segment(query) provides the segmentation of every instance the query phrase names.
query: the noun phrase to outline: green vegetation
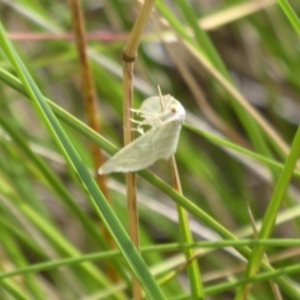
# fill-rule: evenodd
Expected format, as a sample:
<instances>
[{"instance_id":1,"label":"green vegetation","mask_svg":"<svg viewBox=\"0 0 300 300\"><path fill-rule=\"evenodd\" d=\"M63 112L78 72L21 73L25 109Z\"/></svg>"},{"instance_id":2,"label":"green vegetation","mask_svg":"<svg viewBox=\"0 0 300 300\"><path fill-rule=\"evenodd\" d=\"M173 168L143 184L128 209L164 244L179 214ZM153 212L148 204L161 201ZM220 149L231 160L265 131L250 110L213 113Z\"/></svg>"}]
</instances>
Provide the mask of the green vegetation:
<instances>
[{"instance_id":1,"label":"green vegetation","mask_svg":"<svg viewBox=\"0 0 300 300\"><path fill-rule=\"evenodd\" d=\"M150 1L145 1L149 6L141 19L147 26L132 29L142 6L140 2L112 0L103 2L82 1L88 57L92 73L98 108L90 110L83 100L94 92L92 85L87 88L88 66L80 67L79 57L72 33L72 24L81 25L80 19L71 15L72 0L67 3L60 1L15 0L2 2L0 32L0 84L1 101L0 124L0 223L1 227L0 250L0 299L91 299L140 299L139 288L132 276L139 281L144 299L300 299L299 281L300 211L299 201L300 141L300 92L298 71L300 67L300 7L298 1L274 0L172 1L156 1L153 10ZM131 91L130 76L121 70L126 68L134 34L138 45L134 66L133 90L134 108L138 108L144 99L157 94L158 84L163 94L171 94L185 107L187 115L181 132L175 164L163 161L137 173L137 194L140 221L136 223L126 203L126 191L135 191L135 184L125 183L123 174L111 174L107 177L93 179L99 149L111 156L123 145L123 91ZM129 237L138 227L141 249L137 250ZM99 120L102 133L97 133L88 126L94 118ZM136 33L139 29L143 32L141 39Z\"/></svg>"}]
</instances>

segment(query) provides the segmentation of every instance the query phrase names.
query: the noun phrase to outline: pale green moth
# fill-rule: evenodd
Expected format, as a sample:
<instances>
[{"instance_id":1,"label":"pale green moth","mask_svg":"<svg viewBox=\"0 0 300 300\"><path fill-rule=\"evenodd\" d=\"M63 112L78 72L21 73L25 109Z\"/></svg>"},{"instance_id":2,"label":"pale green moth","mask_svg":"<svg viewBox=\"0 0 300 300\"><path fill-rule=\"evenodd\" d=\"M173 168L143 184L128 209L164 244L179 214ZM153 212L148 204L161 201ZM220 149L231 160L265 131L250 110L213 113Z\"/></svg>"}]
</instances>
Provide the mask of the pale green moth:
<instances>
[{"instance_id":1,"label":"pale green moth","mask_svg":"<svg viewBox=\"0 0 300 300\"><path fill-rule=\"evenodd\" d=\"M99 174L107 174L115 172L134 172L148 167L154 164L157 160L162 159L168 160L175 152L177 148L181 126L185 118L185 111L180 102L168 94L161 97L157 96L151 97L144 100L140 108L131 110L143 117L143 121L131 120L138 125L135 130L139 131L142 135L126 146L119 151L102 165L99 170ZM152 128L145 132L143 127L148 125Z\"/></svg>"}]
</instances>

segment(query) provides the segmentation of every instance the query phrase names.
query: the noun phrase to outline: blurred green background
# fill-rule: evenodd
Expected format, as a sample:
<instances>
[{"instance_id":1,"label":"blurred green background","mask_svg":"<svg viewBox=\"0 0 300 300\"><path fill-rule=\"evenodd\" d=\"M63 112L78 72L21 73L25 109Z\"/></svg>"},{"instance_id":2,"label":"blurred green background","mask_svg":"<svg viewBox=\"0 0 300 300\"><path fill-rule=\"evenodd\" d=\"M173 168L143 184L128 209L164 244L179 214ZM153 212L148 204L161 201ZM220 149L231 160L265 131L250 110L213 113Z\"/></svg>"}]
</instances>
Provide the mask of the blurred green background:
<instances>
[{"instance_id":1,"label":"blurred green background","mask_svg":"<svg viewBox=\"0 0 300 300\"><path fill-rule=\"evenodd\" d=\"M144 99L157 94L158 83L164 94L172 94L187 110L186 122L199 131L183 126L176 156L184 196L238 237L254 237L247 206L257 222L263 219L280 173L280 169L222 145L217 137L248 149L264 158L284 163L287 154L246 107L250 104L273 129L277 136L291 146L300 119L299 98L300 38L276 1L226 1L222 0L190 1L157 1L142 38L135 64L134 93L134 105L137 109ZM104 250L74 211L77 209L85 213L94 229L99 225L99 218L89 203L85 192L77 180L31 102L6 82L1 74L0 151L0 220L1 232L0 245L1 269L3 273L40 262ZM70 11L66 1L4 0L0 2L2 23L17 51L44 95L77 118L86 122L81 90L78 60L72 35ZM122 143L122 51L141 5L138 1L90 1L82 1L90 58L96 89L103 136L120 147ZM128 284L110 283L102 262L95 261L85 268L81 264L8 279L0 283L0 299L43 299L130 299ZM141 246L147 246L179 241L176 208L172 199L145 180L138 176ZM234 251L206 251L199 260L205 287L231 279L229 275L243 270L244 264ZM272 237L277 238L299 238L299 181L295 176L283 200ZM123 174L112 174L108 180L114 210L126 229L127 220L124 178ZM162 276L185 261L181 253L160 253L155 251L142 257ZM268 253L276 268L299 264L299 248L268 248ZM61 123L86 166L92 167L87 138L68 126ZM189 290L187 274L182 272L161 286L168 300ZM190 224L195 241L217 239L218 231L192 216ZM267 281L255 285L249 299L275 299ZM162 160L149 169L169 184L173 184L169 164ZM1 49L0 68L16 76L15 71ZM244 97L245 105L239 103L234 95L220 81L214 70L218 72L236 93ZM213 295L208 299L233 299L234 292L230 290ZM48 171L62 186L65 192L58 192L46 177ZM289 1L296 14L300 14L299 0ZM291 275L291 282L298 282L300 278L298 273ZM124 259L118 258L118 263L128 272ZM39 168L34 159L39 160L44 167ZM283 300L291 297L283 292ZM191 47L201 56L192 54ZM212 71L205 62L214 67Z\"/></svg>"}]
</instances>

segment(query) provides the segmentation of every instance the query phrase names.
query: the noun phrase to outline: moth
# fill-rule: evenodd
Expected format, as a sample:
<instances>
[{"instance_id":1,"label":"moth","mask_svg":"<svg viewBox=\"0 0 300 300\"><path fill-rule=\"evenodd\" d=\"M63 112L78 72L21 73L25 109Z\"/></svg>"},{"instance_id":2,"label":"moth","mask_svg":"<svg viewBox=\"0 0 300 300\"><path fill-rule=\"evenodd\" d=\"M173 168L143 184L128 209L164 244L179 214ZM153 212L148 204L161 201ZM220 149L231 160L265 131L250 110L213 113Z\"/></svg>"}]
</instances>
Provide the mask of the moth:
<instances>
[{"instance_id":1,"label":"moth","mask_svg":"<svg viewBox=\"0 0 300 300\"><path fill-rule=\"evenodd\" d=\"M153 165L157 160L162 159L168 160L176 151L182 124L185 118L185 110L178 100L169 95L157 96L146 98L139 109L132 109L133 112L139 115L142 119L141 121L132 119L132 122L137 124L137 128L135 130L142 134L132 142L125 146L103 164L98 171L101 174L107 174L115 172L135 172ZM144 133L144 126L150 126L151 128Z\"/></svg>"}]
</instances>

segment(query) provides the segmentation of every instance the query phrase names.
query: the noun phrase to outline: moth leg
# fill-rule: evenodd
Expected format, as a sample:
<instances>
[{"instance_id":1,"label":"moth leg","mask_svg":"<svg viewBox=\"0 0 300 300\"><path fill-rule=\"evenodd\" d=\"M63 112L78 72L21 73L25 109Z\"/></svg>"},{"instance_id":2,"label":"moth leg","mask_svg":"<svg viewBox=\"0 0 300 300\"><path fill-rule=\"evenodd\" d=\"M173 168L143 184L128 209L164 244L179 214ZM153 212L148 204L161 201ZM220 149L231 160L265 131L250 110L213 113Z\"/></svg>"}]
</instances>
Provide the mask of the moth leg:
<instances>
[{"instance_id":1,"label":"moth leg","mask_svg":"<svg viewBox=\"0 0 300 300\"><path fill-rule=\"evenodd\" d=\"M142 127L140 126L136 127L138 128L134 128L126 129L126 131L136 131L140 133L142 135L144 135L144 131ZM123 128L124 130L124 127Z\"/></svg>"},{"instance_id":2,"label":"moth leg","mask_svg":"<svg viewBox=\"0 0 300 300\"><path fill-rule=\"evenodd\" d=\"M131 131L136 131L142 135L144 135L145 134L144 129L140 126L136 127L138 128L131 128Z\"/></svg>"},{"instance_id":3,"label":"moth leg","mask_svg":"<svg viewBox=\"0 0 300 300\"><path fill-rule=\"evenodd\" d=\"M139 124L143 124L144 126L144 121L136 120L132 118L130 118L130 121L133 123Z\"/></svg>"},{"instance_id":4,"label":"moth leg","mask_svg":"<svg viewBox=\"0 0 300 300\"><path fill-rule=\"evenodd\" d=\"M135 128L131 128L132 131L136 131L143 135L144 134L144 130L142 126L146 125L147 124L143 121L139 121L132 118L130 118L130 121L133 123L137 124L137 127Z\"/></svg>"},{"instance_id":5,"label":"moth leg","mask_svg":"<svg viewBox=\"0 0 300 300\"><path fill-rule=\"evenodd\" d=\"M145 133L143 127L139 126L136 128L136 132L137 131L142 135L146 134Z\"/></svg>"},{"instance_id":6,"label":"moth leg","mask_svg":"<svg viewBox=\"0 0 300 300\"><path fill-rule=\"evenodd\" d=\"M149 116L154 116L158 114L159 113L151 111L136 109L130 109L131 111L140 115Z\"/></svg>"},{"instance_id":7,"label":"moth leg","mask_svg":"<svg viewBox=\"0 0 300 300\"><path fill-rule=\"evenodd\" d=\"M162 123L161 117L162 119L163 115L160 111L158 114L158 112L145 109L132 109L130 110L140 115L140 117L144 119L145 120L139 121L131 119L132 122L137 124L141 127L145 125L150 125L148 126L154 127L158 126Z\"/></svg>"},{"instance_id":8,"label":"moth leg","mask_svg":"<svg viewBox=\"0 0 300 300\"><path fill-rule=\"evenodd\" d=\"M130 111L135 113L138 114L153 114L153 112L150 112L146 110L137 109L131 108L127 108L127 110L131 110Z\"/></svg>"}]
</instances>

